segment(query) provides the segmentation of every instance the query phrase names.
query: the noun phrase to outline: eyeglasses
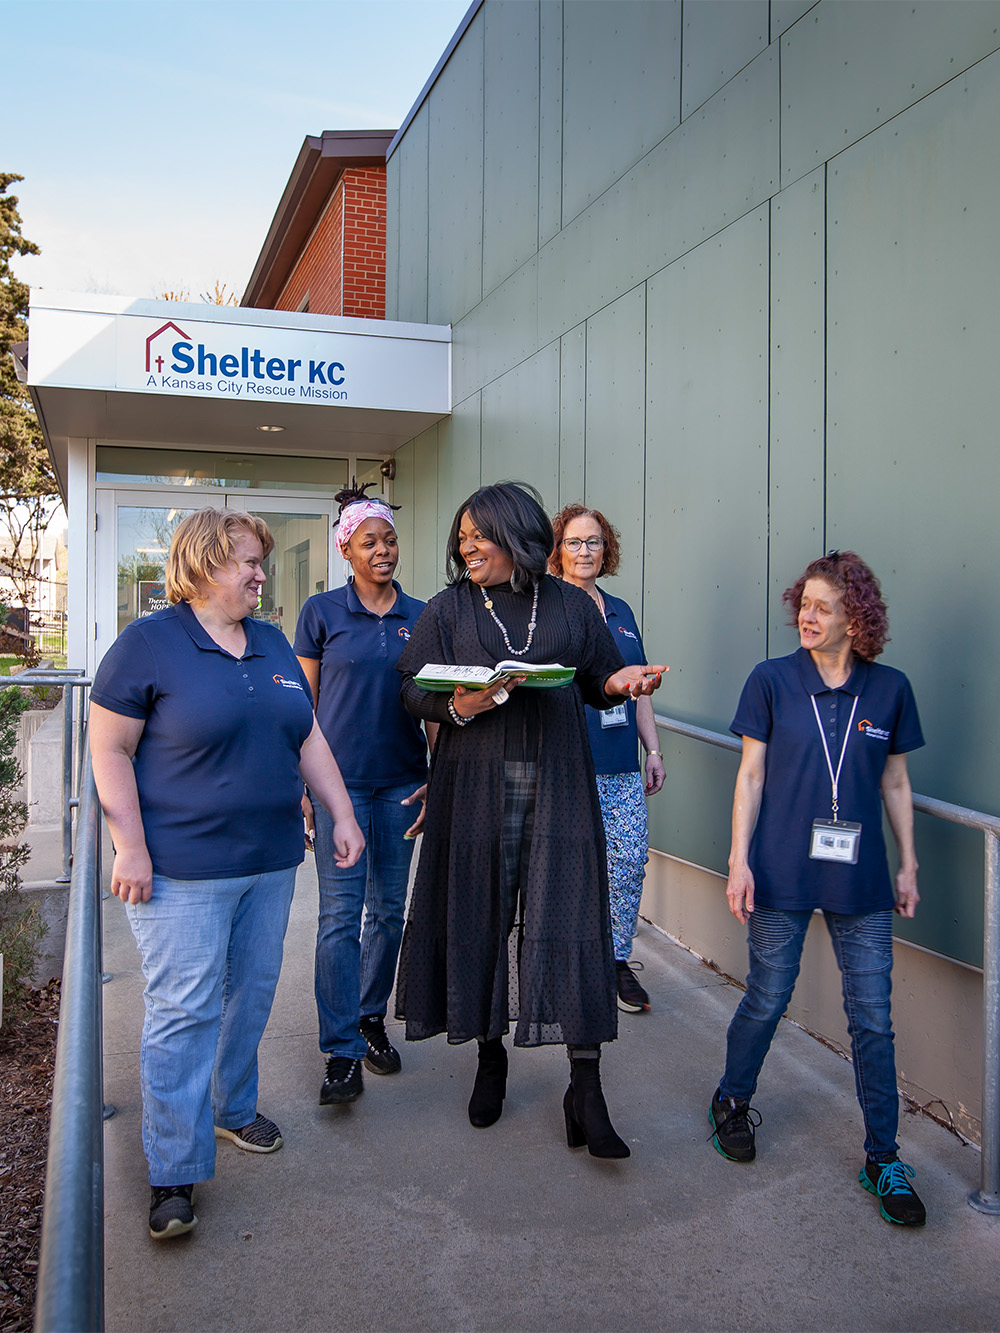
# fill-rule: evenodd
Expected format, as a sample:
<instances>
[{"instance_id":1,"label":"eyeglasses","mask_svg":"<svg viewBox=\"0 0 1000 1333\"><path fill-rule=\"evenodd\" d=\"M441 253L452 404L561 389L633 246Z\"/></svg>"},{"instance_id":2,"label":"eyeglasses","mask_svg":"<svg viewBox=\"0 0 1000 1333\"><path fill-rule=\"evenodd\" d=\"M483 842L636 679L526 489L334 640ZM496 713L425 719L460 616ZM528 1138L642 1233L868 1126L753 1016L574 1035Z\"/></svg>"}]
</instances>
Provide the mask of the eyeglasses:
<instances>
[{"instance_id":1,"label":"eyeglasses","mask_svg":"<svg viewBox=\"0 0 1000 1333\"><path fill-rule=\"evenodd\" d=\"M582 546L586 546L589 551L596 551L602 549L605 544L604 539L600 537L592 537L587 539L571 538L562 540L562 545L568 550L573 553L578 552Z\"/></svg>"}]
</instances>

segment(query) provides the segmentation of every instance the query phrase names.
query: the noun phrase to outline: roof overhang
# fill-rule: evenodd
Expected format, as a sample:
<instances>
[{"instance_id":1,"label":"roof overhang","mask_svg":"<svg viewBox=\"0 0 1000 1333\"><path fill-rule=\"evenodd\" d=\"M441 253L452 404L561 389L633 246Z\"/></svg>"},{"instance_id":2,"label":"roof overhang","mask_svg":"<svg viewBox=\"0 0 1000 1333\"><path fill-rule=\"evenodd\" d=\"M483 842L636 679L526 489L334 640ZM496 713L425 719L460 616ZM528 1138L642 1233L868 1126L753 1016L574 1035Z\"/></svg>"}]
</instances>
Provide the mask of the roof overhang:
<instances>
[{"instance_id":1,"label":"roof overhang","mask_svg":"<svg viewBox=\"0 0 1000 1333\"><path fill-rule=\"evenodd\" d=\"M70 438L320 456L361 452L387 455L451 413L451 329L441 326L103 296L53 294L37 288L31 292L29 352L19 357L65 500ZM260 426L281 426L281 432L261 433Z\"/></svg>"},{"instance_id":2,"label":"roof overhang","mask_svg":"<svg viewBox=\"0 0 1000 1333\"><path fill-rule=\"evenodd\" d=\"M353 130L349 131L325 131L322 136L306 136L241 301L243 307L274 307L341 174L346 168L378 165L384 168L387 150L396 133L391 130Z\"/></svg>"}]
</instances>

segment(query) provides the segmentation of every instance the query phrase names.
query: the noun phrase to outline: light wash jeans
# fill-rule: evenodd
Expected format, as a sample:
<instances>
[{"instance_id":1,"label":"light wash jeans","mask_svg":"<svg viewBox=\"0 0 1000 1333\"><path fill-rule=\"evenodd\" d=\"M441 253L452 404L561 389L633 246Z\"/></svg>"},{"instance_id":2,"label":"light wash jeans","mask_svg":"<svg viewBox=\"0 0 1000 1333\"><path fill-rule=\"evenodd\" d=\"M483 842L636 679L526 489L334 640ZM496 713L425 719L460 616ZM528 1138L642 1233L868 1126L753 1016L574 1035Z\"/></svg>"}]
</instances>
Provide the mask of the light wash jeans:
<instances>
[{"instance_id":1,"label":"light wash jeans","mask_svg":"<svg viewBox=\"0 0 1000 1333\"><path fill-rule=\"evenodd\" d=\"M394 981L403 928L409 868L414 844L402 836L418 815L420 807L400 804L422 784L413 780L403 785L388 787L352 783L347 785L357 821L366 839L366 849L354 866L344 870L334 863L332 817L320 803L314 802L316 863L319 885L319 918L315 966L315 991L319 1022L319 1046L324 1054L361 1059L368 1049L359 1031L360 1017L385 1016Z\"/></svg>"},{"instance_id":2,"label":"light wash jeans","mask_svg":"<svg viewBox=\"0 0 1000 1333\"><path fill-rule=\"evenodd\" d=\"M823 912L842 976L842 989L851 1042L857 1095L866 1128L865 1151L876 1158L897 1152L898 1098L890 1008L892 955L892 911L852 915ZM756 1088L757 1080L778 1023L786 1009L798 975L804 940L812 911L785 911L758 906L749 917L748 936L750 966L746 992L728 1029L726 1069L720 1085L722 1096L750 1100Z\"/></svg>"},{"instance_id":3,"label":"light wash jeans","mask_svg":"<svg viewBox=\"0 0 1000 1333\"><path fill-rule=\"evenodd\" d=\"M125 907L143 960L145 1013L140 1058L143 1110L142 1135L151 1186L192 1184L213 1177L215 1158L214 1125L235 1130L253 1121L257 1112L258 1046L268 1019L281 966L283 943L294 887L296 867L262 874L224 879L181 881L153 874L151 900Z\"/></svg>"}]
</instances>

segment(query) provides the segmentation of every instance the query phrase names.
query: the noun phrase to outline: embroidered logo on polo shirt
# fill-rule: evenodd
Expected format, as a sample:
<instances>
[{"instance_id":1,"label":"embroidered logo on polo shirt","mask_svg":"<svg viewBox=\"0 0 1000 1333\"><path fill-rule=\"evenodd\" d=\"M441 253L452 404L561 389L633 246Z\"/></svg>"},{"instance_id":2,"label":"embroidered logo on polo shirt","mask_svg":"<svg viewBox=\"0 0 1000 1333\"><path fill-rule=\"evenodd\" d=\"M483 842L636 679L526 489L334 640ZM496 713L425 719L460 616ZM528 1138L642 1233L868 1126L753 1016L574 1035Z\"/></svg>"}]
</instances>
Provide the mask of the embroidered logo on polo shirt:
<instances>
[{"instance_id":1,"label":"embroidered logo on polo shirt","mask_svg":"<svg viewBox=\"0 0 1000 1333\"><path fill-rule=\"evenodd\" d=\"M400 626L397 632L398 636L403 638L408 641L410 638L410 631L405 627Z\"/></svg>"},{"instance_id":2,"label":"embroidered logo on polo shirt","mask_svg":"<svg viewBox=\"0 0 1000 1333\"><path fill-rule=\"evenodd\" d=\"M863 733L874 739L886 741L890 739L890 734L888 730L882 729L874 726L870 720L864 719L858 723L858 730Z\"/></svg>"},{"instance_id":3,"label":"embroidered logo on polo shirt","mask_svg":"<svg viewBox=\"0 0 1000 1333\"><path fill-rule=\"evenodd\" d=\"M272 679L276 683L285 688L302 691L302 686L300 682L296 680L286 678L279 674L275 674Z\"/></svg>"},{"instance_id":4,"label":"embroidered logo on polo shirt","mask_svg":"<svg viewBox=\"0 0 1000 1333\"><path fill-rule=\"evenodd\" d=\"M623 626L618 626L618 633L636 641L637 641L637 635Z\"/></svg>"}]
</instances>

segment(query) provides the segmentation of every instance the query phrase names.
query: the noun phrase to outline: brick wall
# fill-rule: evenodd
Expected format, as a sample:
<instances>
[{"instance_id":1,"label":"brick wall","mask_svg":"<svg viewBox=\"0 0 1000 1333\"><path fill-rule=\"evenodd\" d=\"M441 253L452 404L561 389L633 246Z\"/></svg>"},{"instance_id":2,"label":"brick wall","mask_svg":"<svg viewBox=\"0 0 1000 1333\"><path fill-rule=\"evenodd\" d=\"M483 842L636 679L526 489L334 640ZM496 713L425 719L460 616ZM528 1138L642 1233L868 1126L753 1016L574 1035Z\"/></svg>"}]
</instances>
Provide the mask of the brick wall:
<instances>
[{"instance_id":1,"label":"brick wall","mask_svg":"<svg viewBox=\"0 0 1000 1333\"><path fill-rule=\"evenodd\" d=\"M299 310L308 295L310 313L384 319L385 299L386 192L384 167L348 168L340 177L277 302L277 309Z\"/></svg>"}]
</instances>

